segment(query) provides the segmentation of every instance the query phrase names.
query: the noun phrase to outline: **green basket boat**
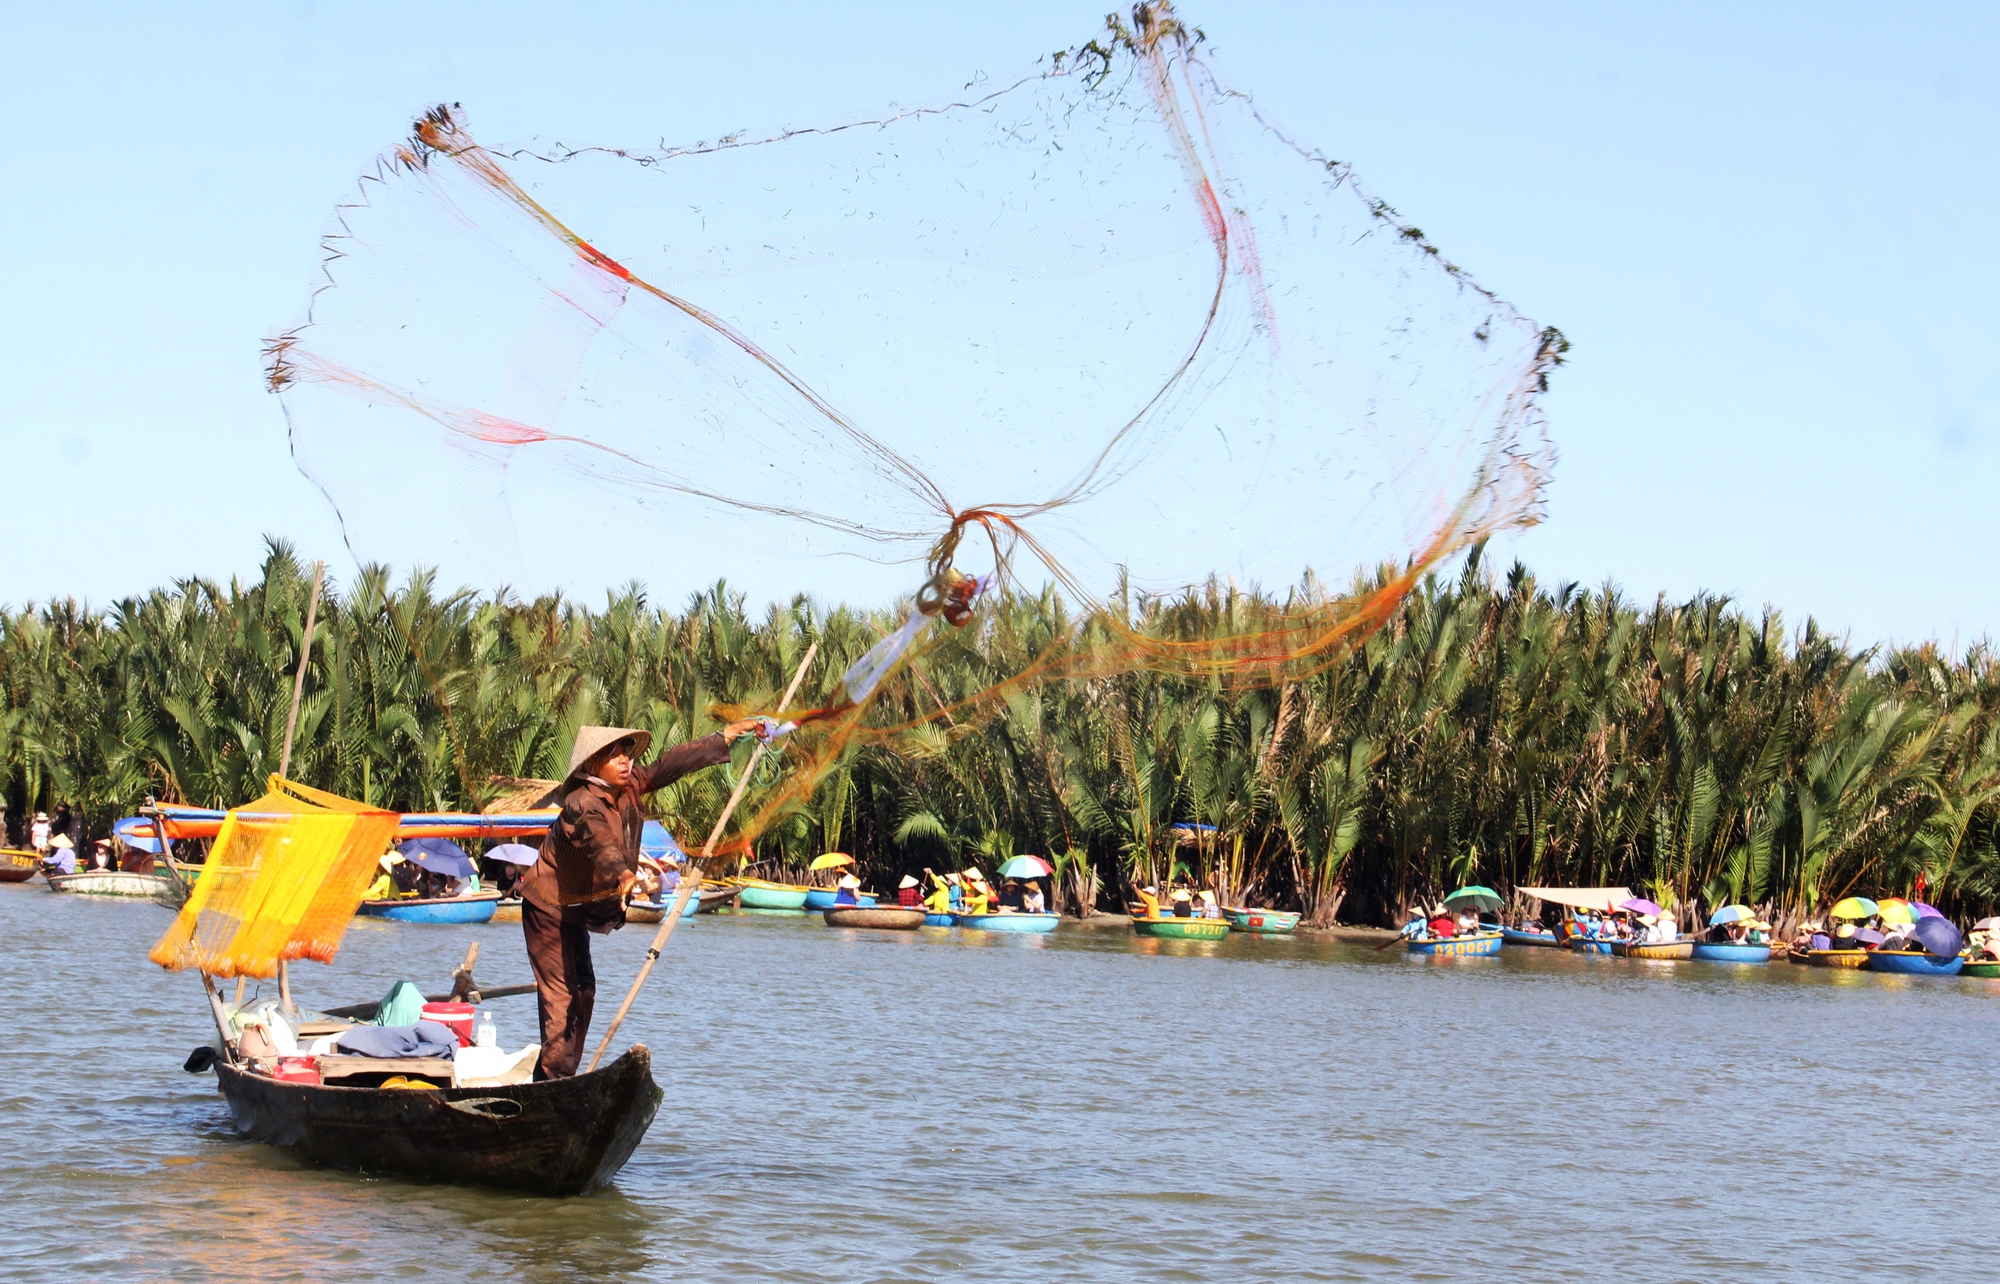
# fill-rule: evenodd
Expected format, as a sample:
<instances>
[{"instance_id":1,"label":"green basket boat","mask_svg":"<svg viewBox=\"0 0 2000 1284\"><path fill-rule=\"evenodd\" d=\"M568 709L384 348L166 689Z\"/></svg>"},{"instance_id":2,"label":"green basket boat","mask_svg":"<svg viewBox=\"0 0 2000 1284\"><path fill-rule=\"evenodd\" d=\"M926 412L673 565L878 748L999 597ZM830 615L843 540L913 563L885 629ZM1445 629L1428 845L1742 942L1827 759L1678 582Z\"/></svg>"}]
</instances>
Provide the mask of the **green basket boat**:
<instances>
[{"instance_id":1,"label":"green basket boat","mask_svg":"<svg viewBox=\"0 0 2000 1284\"><path fill-rule=\"evenodd\" d=\"M1968 959L1959 973L1960 976L1993 979L2000 979L2000 960L1973 961Z\"/></svg>"},{"instance_id":2,"label":"green basket boat","mask_svg":"<svg viewBox=\"0 0 2000 1284\"><path fill-rule=\"evenodd\" d=\"M1231 931L1227 920L1217 919L1185 918L1167 916L1152 918L1135 916L1132 920L1133 931L1140 936L1169 939L1214 940L1224 938Z\"/></svg>"},{"instance_id":3,"label":"green basket boat","mask_svg":"<svg viewBox=\"0 0 2000 1284\"><path fill-rule=\"evenodd\" d=\"M1242 907L1224 907L1222 912L1232 931L1256 935L1288 935L1294 932L1301 918L1301 913Z\"/></svg>"},{"instance_id":4,"label":"green basket boat","mask_svg":"<svg viewBox=\"0 0 2000 1284\"><path fill-rule=\"evenodd\" d=\"M808 890L806 886L781 884L759 879L742 879L738 883L742 890L738 905L745 909L804 911Z\"/></svg>"}]
</instances>

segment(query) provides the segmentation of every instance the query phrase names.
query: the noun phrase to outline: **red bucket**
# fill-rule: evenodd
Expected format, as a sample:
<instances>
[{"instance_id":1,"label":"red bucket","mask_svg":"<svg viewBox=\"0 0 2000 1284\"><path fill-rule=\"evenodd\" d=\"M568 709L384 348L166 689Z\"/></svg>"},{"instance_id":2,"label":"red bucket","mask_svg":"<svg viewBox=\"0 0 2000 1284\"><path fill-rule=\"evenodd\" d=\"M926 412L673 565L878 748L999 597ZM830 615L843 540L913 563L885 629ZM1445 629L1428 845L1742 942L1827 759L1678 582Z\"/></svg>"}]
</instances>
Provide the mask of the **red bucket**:
<instances>
[{"instance_id":1,"label":"red bucket","mask_svg":"<svg viewBox=\"0 0 2000 1284\"><path fill-rule=\"evenodd\" d=\"M323 1082L316 1058L303 1056L279 1058L273 1077L283 1082L317 1085Z\"/></svg>"},{"instance_id":2,"label":"red bucket","mask_svg":"<svg viewBox=\"0 0 2000 1284\"><path fill-rule=\"evenodd\" d=\"M440 1023L451 1029L456 1036L460 1046L469 1046L473 1043L475 1008L474 1004L459 1002L427 1002L421 1010L420 1019Z\"/></svg>"}]
</instances>

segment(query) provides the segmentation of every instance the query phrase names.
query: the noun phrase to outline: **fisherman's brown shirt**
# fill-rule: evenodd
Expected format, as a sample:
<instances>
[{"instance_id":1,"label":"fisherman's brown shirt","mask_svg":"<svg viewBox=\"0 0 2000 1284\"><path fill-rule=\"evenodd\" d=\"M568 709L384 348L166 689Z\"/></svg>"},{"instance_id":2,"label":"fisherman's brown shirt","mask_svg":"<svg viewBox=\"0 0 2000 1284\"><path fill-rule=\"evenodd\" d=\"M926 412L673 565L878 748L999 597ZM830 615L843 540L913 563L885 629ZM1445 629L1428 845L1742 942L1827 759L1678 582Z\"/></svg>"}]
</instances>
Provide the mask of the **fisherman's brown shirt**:
<instances>
[{"instance_id":1,"label":"fisherman's brown shirt","mask_svg":"<svg viewBox=\"0 0 2000 1284\"><path fill-rule=\"evenodd\" d=\"M590 777L574 776L564 782L558 800L562 809L540 846L540 858L521 879L522 897L542 908L605 933L624 923L619 894L627 875L636 874L642 829L645 819L644 796L696 770L727 760L729 743L719 731L668 750L650 764L634 766L629 783L620 790Z\"/></svg>"}]
</instances>

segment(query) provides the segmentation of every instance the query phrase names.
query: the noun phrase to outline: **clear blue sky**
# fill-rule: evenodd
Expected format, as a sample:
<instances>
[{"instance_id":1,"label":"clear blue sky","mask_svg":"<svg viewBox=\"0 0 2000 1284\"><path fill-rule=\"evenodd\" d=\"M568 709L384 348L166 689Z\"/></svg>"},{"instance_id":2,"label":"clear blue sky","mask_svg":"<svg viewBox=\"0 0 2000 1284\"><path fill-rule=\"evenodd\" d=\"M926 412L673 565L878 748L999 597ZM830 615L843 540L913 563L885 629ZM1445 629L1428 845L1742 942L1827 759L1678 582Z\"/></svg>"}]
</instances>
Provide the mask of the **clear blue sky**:
<instances>
[{"instance_id":1,"label":"clear blue sky","mask_svg":"<svg viewBox=\"0 0 2000 1284\"><path fill-rule=\"evenodd\" d=\"M2000 579L1989 568L2000 445L2000 76L2000 7L1986 5L1690 4L1256 5L1186 0L1180 14L1208 32L1212 61L1298 136L1355 165L1370 187L1532 318L1562 327L1576 347L1546 403L1560 454L1547 524L1502 548L1553 580L1617 581L1638 598L1711 589L1850 632L1857 642L1935 637L1957 647L2000 629ZM7 178L0 225L0 458L10 498L0 602L78 595L100 603L184 576L249 573L268 531L348 572L330 511L290 465L277 403L260 387L259 340L299 318L329 210L417 110L440 99L465 103L483 138L680 141L930 99L1094 34L1104 0L995 6L510 5L8 6L0 14L0 107ZM728 569L693 544L652 586L674 597ZM414 523L403 565L425 561L421 523ZM837 581L796 585L838 597Z\"/></svg>"}]
</instances>

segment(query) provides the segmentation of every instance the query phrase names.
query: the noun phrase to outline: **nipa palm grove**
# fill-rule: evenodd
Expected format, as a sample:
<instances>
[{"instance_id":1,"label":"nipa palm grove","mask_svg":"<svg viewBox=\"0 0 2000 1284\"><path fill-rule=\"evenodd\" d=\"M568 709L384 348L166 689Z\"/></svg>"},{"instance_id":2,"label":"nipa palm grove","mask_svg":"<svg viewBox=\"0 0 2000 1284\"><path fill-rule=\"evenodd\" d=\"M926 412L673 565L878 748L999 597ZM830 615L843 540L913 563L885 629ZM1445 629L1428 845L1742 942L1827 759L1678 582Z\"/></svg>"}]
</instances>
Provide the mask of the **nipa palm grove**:
<instances>
[{"instance_id":1,"label":"nipa palm grove","mask_svg":"<svg viewBox=\"0 0 2000 1284\"><path fill-rule=\"evenodd\" d=\"M1697 910L1738 900L1801 915L1849 893L1917 895L1963 917L2000 904L2000 680L1985 648L1951 659L1931 646L1876 652L1709 597L1638 607L1614 591L1542 586L1520 565L1496 578L1476 553L1456 580L1428 582L1367 642L1318 675L1274 687L1140 675L1051 683L1013 696L989 718L937 715L1020 668L1037 643L1075 628L1058 599L1011 601L1005 626L963 629L887 698L911 702L912 730L852 753L754 847L766 875L798 870L825 850L851 851L878 886L902 872L1042 854L1054 863L1065 910L1118 905L1129 882L1188 877L1243 901L1304 909L1316 921L1384 922L1459 885L1625 885ZM755 616L721 584L674 611L630 588L595 609L567 599L497 600L372 568L321 598L290 776L391 809L478 809L506 779L559 775L576 726L594 722L647 728L664 745L713 729L716 705L772 703L811 641L821 648L801 699L829 696L842 670L894 620L799 598ZM67 800L96 837L149 797L222 807L255 798L278 765L312 577L289 550L274 542L257 583L186 582L94 612L69 601L0 615L0 759L10 826ZM1259 599L1220 588L1176 600L1123 602L1134 626L1180 636L1240 627ZM654 795L657 813L687 843L703 838L731 783L710 771Z\"/></svg>"}]
</instances>

